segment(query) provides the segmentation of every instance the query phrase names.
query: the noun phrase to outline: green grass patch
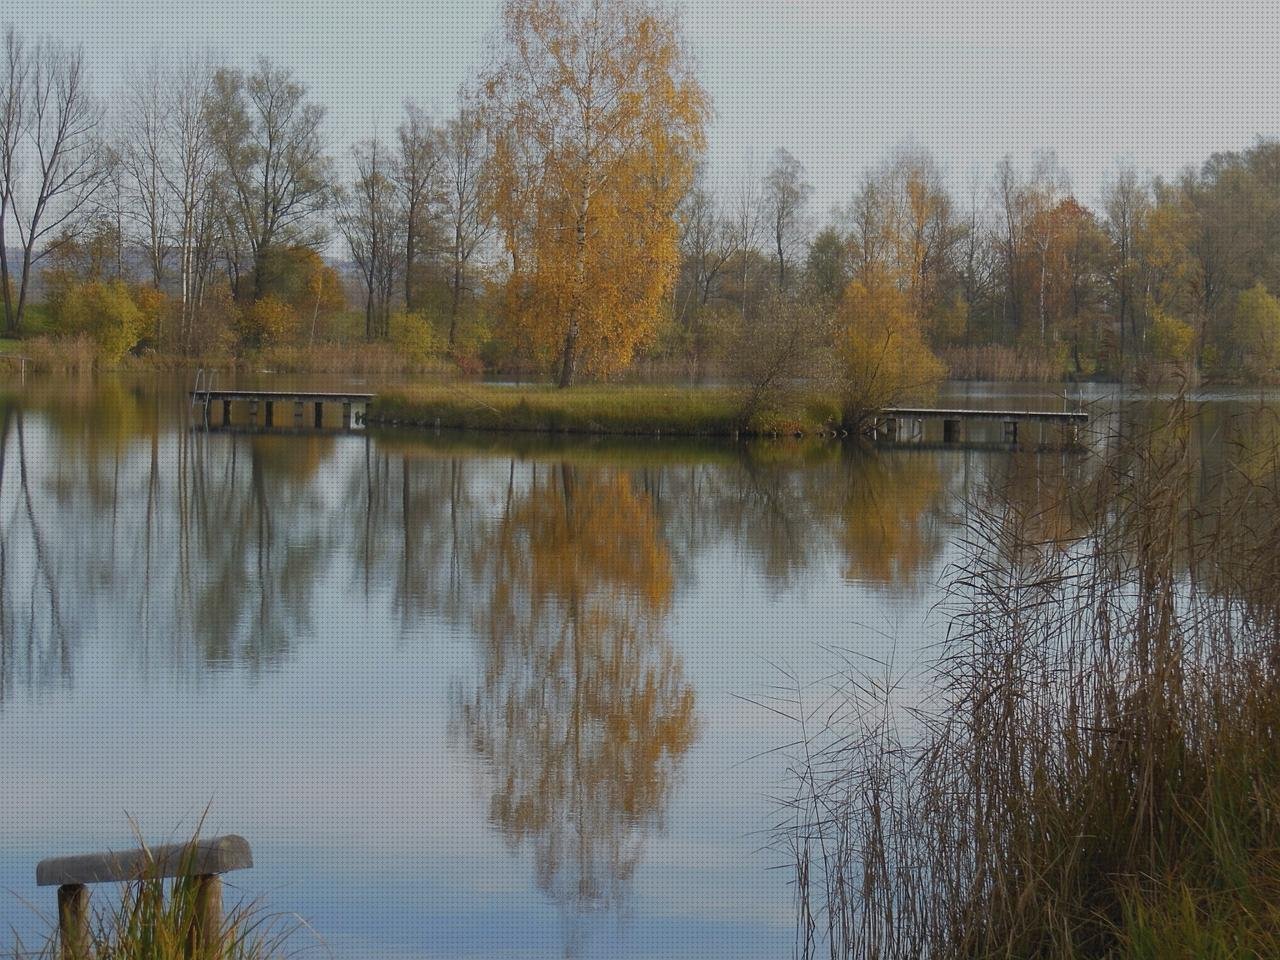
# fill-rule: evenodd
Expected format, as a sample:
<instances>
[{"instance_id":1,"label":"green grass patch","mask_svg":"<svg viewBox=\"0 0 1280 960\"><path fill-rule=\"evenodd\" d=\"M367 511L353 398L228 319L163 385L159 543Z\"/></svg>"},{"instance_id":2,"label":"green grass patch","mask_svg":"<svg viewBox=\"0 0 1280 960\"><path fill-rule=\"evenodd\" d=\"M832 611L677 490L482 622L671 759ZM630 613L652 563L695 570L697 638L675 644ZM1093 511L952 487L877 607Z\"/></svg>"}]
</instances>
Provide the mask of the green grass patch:
<instances>
[{"instance_id":1,"label":"green grass patch","mask_svg":"<svg viewBox=\"0 0 1280 960\"><path fill-rule=\"evenodd\" d=\"M474 430L594 434L703 436L764 435L807 435L829 430L839 421L837 405L816 399L793 405L793 409L763 411L747 417L740 392L727 388L700 388L600 385L569 388L444 384L381 392L369 408L369 423Z\"/></svg>"}]
</instances>

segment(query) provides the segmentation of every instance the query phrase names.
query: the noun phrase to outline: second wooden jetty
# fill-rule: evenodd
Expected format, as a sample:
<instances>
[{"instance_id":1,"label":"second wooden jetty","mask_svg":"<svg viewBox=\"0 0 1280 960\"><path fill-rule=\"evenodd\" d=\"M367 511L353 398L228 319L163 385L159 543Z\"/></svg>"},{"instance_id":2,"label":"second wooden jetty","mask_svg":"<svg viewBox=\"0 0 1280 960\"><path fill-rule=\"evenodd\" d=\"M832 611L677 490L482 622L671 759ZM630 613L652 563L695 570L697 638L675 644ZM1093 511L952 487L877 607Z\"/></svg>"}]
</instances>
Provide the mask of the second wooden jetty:
<instances>
[{"instance_id":1,"label":"second wooden jetty","mask_svg":"<svg viewBox=\"0 0 1280 960\"><path fill-rule=\"evenodd\" d=\"M912 424L912 436L923 438L923 424L927 421L941 421L943 443L963 443L963 424L968 421L988 421L1001 422L1004 427L1003 437L1006 442L1016 445L1019 441L1019 423L1050 424L1069 428L1071 443L1077 442L1079 428L1089 422L1089 413L1074 411L1040 411L984 409L947 409L892 407L882 409L872 422L870 432L876 440L900 441L907 438L902 424Z\"/></svg>"},{"instance_id":2,"label":"second wooden jetty","mask_svg":"<svg viewBox=\"0 0 1280 960\"><path fill-rule=\"evenodd\" d=\"M190 395L193 403L202 404L203 416L206 423L210 420L211 410L216 403L221 405L221 426L231 425L233 401L248 403L250 421L256 425L260 406L264 415L264 426L274 426L275 405L293 403L295 426L302 426L307 404L313 408L313 425L320 428L323 424L323 409L326 404L341 405L343 428L350 428L352 421L353 407L358 406L364 411L375 395L371 393L224 389L209 390L196 388Z\"/></svg>"}]
</instances>

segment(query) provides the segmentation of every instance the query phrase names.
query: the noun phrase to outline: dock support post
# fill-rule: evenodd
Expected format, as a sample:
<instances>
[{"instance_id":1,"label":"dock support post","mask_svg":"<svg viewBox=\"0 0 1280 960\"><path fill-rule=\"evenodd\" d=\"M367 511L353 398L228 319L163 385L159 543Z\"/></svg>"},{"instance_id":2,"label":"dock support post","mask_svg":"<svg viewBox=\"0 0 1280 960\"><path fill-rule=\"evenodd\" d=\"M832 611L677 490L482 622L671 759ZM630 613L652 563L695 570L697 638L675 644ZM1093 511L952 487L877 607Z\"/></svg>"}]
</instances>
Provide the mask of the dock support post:
<instances>
[{"instance_id":1,"label":"dock support post","mask_svg":"<svg viewBox=\"0 0 1280 960\"><path fill-rule=\"evenodd\" d=\"M944 443L954 443L959 441L960 437L961 421L958 419L945 419L943 422L943 439Z\"/></svg>"},{"instance_id":2,"label":"dock support post","mask_svg":"<svg viewBox=\"0 0 1280 960\"><path fill-rule=\"evenodd\" d=\"M258 410L259 402L256 398L250 400L249 404L250 420L252 424L256 426L258 417Z\"/></svg>"},{"instance_id":3,"label":"dock support post","mask_svg":"<svg viewBox=\"0 0 1280 960\"><path fill-rule=\"evenodd\" d=\"M322 411L323 405L321 401L316 401L314 404L314 425L316 428L320 428L323 422Z\"/></svg>"},{"instance_id":4,"label":"dock support post","mask_svg":"<svg viewBox=\"0 0 1280 960\"><path fill-rule=\"evenodd\" d=\"M204 874L194 878L194 924L190 932L190 956L199 960L221 960L217 953L221 938L222 914L222 885L220 876L213 874Z\"/></svg>"},{"instance_id":5,"label":"dock support post","mask_svg":"<svg viewBox=\"0 0 1280 960\"><path fill-rule=\"evenodd\" d=\"M57 897L60 952L60 960L88 960L88 916L89 894L87 886L82 884L66 884L58 887Z\"/></svg>"},{"instance_id":6,"label":"dock support post","mask_svg":"<svg viewBox=\"0 0 1280 960\"><path fill-rule=\"evenodd\" d=\"M1014 420L1006 420L1004 424L1004 433L1006 442L1015 445L1018 443L1018 421Z\"/></svg>"},{"instance_id":7,"label":"dock support post","mask_svg":"<svg viewBox=\"0 0 1280 960\"><path fill-rule=\"evenodd\" d=\"M342 403L342 425L345 430L351 428L352 412L352 402L348 400Z\"/></svg>"},{"instance_id":8,"label":"dock support post","mask_svg":"<svg viewBox=\"0 0 1280 960\"><path fill-rule=\"evenodd\" d=\"M894 418L890 417L885 419L884 424L884 432L886 439L892 442L896 440L897 436L897 425L898 421Z\"/></svg>"},{"instance_id":9,"label":"dock support post","mask_svg":"<svg viewBox=\"0 0 1280 960\"><path fill-rule=\"evenodd\" d=\"M273 414L274 402L268 399L265 403L265 417L264 421L265 425L269 427L273 425Z\"/></svg>"},{"instance_id":10,"label":"dock support post","mask_svg":"<svg viewBox=\"0 0 1280 960\"><path fill-rule=\"evenodd\" d=\"M227 399L222 399L222 425L227 426L231 424L231 400Z\"/></svg>"},{"instance_id":11,"label":"dock support post","mask_svg":"<svg viewBox=\"0 0 1280 960\"><path fill-rule=\"evenodd\" d=\"M301 428L303 424L304 414L304 402L299 400L294 403L294 419L295 427Z\"/></svg>"}]
</instances>

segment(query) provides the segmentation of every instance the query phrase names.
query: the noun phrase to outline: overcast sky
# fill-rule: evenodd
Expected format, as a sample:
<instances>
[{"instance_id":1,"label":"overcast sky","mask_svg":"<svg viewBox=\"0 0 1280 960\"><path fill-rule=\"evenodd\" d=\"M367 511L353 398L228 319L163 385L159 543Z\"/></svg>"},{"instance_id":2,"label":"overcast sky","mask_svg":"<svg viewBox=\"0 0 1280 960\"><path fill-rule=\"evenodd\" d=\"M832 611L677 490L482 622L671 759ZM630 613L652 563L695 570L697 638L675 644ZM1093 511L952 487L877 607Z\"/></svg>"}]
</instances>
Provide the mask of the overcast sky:
<instances>
[{"instance_id":1,"label":"overcast sky","mask_svg":"<svg viewBox=\"0 0 1280 960\"><path fill-rule=\"evenodd\" d=\"M685 32L717 111L710 131L711 163L719 181L764 168L775 146L785 146L805 164L816 187L815 214L848 197L861 172L907 141L933 152L958 190L977 176L988 178L997 159L1008 152L1024 165L1037 150L1054 148L1082 198L1089 201L1122 161L1148 172L1170 173L1217 150L1244 148L1258 136L1280 135L1280 4L1220 0L1216 3L1094 0L972 0L968 2L769 0L689 0L681 6ZM373 3L288 0L6 0L3 11L28 35L48 34L85 45L104 93L116 88L125 65L159 50L207 47L233 61L246 63L261 52L292 66L329 108L329 133L339 144L395 129L402 100L411 96L441 111L482 60L501 0L382 0Z\"/></svg>"}]
</instances>

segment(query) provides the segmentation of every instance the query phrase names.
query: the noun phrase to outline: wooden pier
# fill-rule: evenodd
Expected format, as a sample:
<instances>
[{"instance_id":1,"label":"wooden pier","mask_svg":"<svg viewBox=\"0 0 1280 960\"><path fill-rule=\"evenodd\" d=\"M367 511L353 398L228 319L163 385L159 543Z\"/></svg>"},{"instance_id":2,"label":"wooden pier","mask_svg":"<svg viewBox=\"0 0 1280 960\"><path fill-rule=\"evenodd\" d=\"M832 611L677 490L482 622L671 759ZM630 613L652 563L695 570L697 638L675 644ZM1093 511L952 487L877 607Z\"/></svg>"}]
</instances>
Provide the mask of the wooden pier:
<instances>
[{"instance_id":1,"label":"wooden pier","mask_svg":"<svg viewBox=\"0 0 1280 960\"><path fill-rule=\"evenodd\" d=\"M276 404L293 404L293 426L300 429L304 424L306 409L309 405L313 411L312 424L317 429L324 425L323 410L325 404L340 405L342 412L342 428L351 428L354 407L361 407L361 417L375 395L366 393L299 391L196 389L190 393L193 404L202 404L203 422L211 424L211 409L218 404L221 408L220 427L232 426L232 402L248 403L249 425L257 425L259 410L263 412L263 426L274 427Z\"/></svg>"},{"instance_id":2,"label":"wooden pier","mask_svg":"<svg viewBox=\"0 0 1280 960\"><path fill-rule=\"evenodd\" d=\"M1019 442L1019 426L1023 423L1054 426L1065 429L1064 441L1070 445L1078 444L1080 428L1088 423L1090 415L1086 412L966 409L899 408L883 408L872 421L869 431L873 439L892 442L923 442L925 437L924 423L928 421L942 421L942 444L959 444L965 442L964 426L966 422L1002 422L1004 443L1016 446Z\"/></svg>"}]
</instances>

